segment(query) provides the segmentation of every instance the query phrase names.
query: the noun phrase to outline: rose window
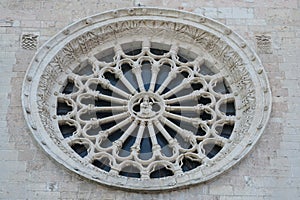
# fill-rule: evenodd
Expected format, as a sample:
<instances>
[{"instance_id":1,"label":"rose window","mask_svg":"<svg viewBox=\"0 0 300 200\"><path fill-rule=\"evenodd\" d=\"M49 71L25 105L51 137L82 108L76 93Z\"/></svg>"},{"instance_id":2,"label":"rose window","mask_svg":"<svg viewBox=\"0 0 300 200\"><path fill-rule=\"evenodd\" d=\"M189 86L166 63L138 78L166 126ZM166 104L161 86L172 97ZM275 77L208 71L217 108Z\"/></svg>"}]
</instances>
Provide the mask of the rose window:
<instances>
[{"instance_id":1,"label":"rose window","mask_svg":"<svg viewBox=\"0 0 300 200\"><path fill-rule=\"evenodd\" d=\"M128 163L125 168L115 171L120 175L132 177L156 178L169 176L191 170L199 166L204 162L214 157L228 141L234 128L235 114L234 97L221 74L212 72L206 65L210 65L204 58L198 57L196 61L187 55L178 54L179 47L171 44L169 50L151 48L149 41L143 41L140 48L136 47L131 50L122 49L122 45L114 47L114 54L100 59L95 55L86 58L86 63L81 63L72 73L67 76L67 80L57 97L58 101L57 107L58 123L62 134L72 149L82 157L88 156L92 164L109 172L112 168L116 170L121 163ZM110 57L114 59L110 62L105 60Z\"/></svg>"},{"instance_id":2,"label":"rose window","mask_svg":"<svg viewBox=\"0 0 300 200\"><path fill-rule=\"evenodd\" d=\"M271 100L269 88L265 73L257 56L239 36L226 27L212 20L203 17L177 11L149 8L135 8L109 12L84 19L67 27L50 40L41 48L32 62L23 85L23 103L26 119L34 136L47 153L69 169L87 178L105 184L129 189L148 190L169 189L207 181L234 165L251 149L261 134L269 117Z\"/></svg>"}]
</instances>

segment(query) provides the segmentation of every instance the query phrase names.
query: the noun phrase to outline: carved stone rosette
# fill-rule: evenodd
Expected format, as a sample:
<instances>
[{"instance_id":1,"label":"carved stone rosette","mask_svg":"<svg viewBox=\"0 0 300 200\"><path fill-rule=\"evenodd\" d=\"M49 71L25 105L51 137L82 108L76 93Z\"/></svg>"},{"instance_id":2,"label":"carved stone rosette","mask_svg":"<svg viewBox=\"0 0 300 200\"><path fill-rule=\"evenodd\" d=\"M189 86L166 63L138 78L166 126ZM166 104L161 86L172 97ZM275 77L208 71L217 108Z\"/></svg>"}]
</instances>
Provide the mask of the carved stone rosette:
<instances>
[{"instance_id":1,"label":"carved stone rosette","mask_svg":"<svg viewBox=\"0 0 300 200\"><path fill-rule=\"evenodd\" d=\"M27 123L36 140L49 155L69 169L87 178L107 185L136 190L156 190L171 189L208 181L233 166L249 152L262 134L271 112L271 92L264 68L256 54L248 46L244 40L229 28L211 19L190 13L175 10L152 8L132 8L112 11L89 17L68 26L52 38L38 50L29 67L23 85L22 102Z\"/></svg>"}]
</instances>

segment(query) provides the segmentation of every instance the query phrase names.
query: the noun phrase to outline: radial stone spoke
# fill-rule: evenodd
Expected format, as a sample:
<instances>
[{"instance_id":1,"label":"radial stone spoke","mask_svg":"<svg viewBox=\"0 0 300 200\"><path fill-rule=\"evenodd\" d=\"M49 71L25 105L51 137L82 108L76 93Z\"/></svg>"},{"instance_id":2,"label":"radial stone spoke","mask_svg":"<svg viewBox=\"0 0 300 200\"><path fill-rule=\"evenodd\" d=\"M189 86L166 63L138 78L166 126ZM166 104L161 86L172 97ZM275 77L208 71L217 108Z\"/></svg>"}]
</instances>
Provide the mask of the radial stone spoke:
<instances>
[{"instance_id":1,"label":"radial stone spoke","mask_svg":"<svg viewBox=\"0 0 300 200\"><path fill-rule=\"evenodd\" d=\"M114 106L110 107L96 107L91 110L96 111L104 111L102 112L107 111L126 111L128 110L127 106Z\"/></svg>"},{"instance_id":2,"label":"radial stone spoke","mask_svg":"<svg viewBox=\"0 0 300 200\"><path fill-rule=\"evenodd\" d=\"M112 127L105 131L106 132L109 134L114 132L118 130L119 129L120 129L130 123L132 120L131 118L127 118L124 120L119 123L118 123Z\"/></svg>"},{"instance_id":3,"label":"radial stone spoke","mask_svg":"<svg viewBox=\"0 0 300 200\"><path fill-rule=\"evenodd\" d=\"M139 66L136 64L134 64L134 66L132 70L135 75L135 76L137 80L140 91L143 92L145 91L144 85L142 77L142 73L141 75L142 71L141 66Z\"/></svg>"},{"instance_id":4,"label":"radial stone spoke","mask_svg":"<svg viewBox=\"0 0 300 200\"><path fill-rule=\"evenodd\" d=\"M127 79L123 73L123 71L119 68L121 67L117 67L116 69L115 67L115 74L116 76L122 83L131 93L132 94L136 94L137 92L136 90L132 85ZM130 99L130 96L129 97Z\"/></svg>"},{"instance_id":5,"label":"radial stone spoke","mask_svg":"<svg viewBox=\"0 0 300 200\"><path fill-rule=\"evenodd\" d=\"M127 98L125 99L129 99L131 96L131 95L116 87L112 85L109 85L108 88L109 89L113 92L121 96Z\"/></svg>"},{"instance_id":6,"label":"radial stone spoke","mask_svg":"<svg viewBox=\"0 0 300 200\"><path fill-rule=\"evenodd\" d=\"M152 92L154 91L157 78L158 73L160 69L160 65L158 63L154 63L151 68L152 73L151 78L150 84L149 91Z\"/></svg>"},{"instance_id":7,"label":"radial stone spoke","mask_svg":"<svg viewBox=\"0 0 300 200\"><path fill-rule=\"evenodd\" d=\"M98 94L96 97L103 100L107 101L111 101L112 103L116 103L124 105L126 105L128 101L126 100L121 99L119 98L106 95L102 94Z\"/></svg>"},{"instance_id":8,"label":"radial stone spoke","mask_svg":"<svg viewBox=\"0 0 300 200\"><path fill-rule=\"evenodd\" d=\"M203 91L197 90L199 91L195 91L190 94L182 96L176 98L170 99L165 100L165 103L168 104L172 104L178 102L196 99L203 94Z\"/></svg>"},{"instance_id":9,"label":"radial stone spoke","mask_svg":"<svg viewBox=\"0 0 300 200\"><path fill-rule=\"evenodd\" d=\"M132 94L136 94L138 92L136 90L132 85L123 74L119 76L119 79L125 86Z\"/></svg>"},{"instance_id":10,"label":"radial stone spoke","mask_svg":"<svg viewBox=\"0 0 300 200\"><path fill-rule=\"evenodd\" d=\"M104 78L99 78L98 80L102 87L105 88L106 88L110 90L115 93L119 94L121 96L126 97L124 98L129 99L131 95L120 89L111 84L110 81ZM120 73L115 74L119 76L117 77L121 77L123 75L120 75ZM123 72L120 69L121 73Z\"/></svg>"},{"instance_id":11,"label":"radial stone spoke","mask_svg":"<svg viewBox=\"0 0 300 200\"><path fill-rule=\"evenodd\" d=\"M161 116L162 120L163 121L164 121L167 126L168 126L182 136L185 140L189 140L190 138L194 138L194 136L192 132L181 128L167 119L168 118L162 117Z\"/></svg>"},{"instance_id":12,"label":"radial stone spoke","mask_svg":"<svg viewBox=\"0 0 300 200\"><path fill-rule=\"evenodd\" d=\"M152 144L154 145L152 146L157 146L158 144L154 128L152 122L148 122L148 128Z\"/></svg>"},{"instance_id":13,"label":"radial stone spoke","mask_svg":"<svg viewBox=\"0 0 300 200\"><path fill-rule=\"evenodd\" d=\"M196 112L197 110L197 106L166 106L166 110L169 111L183 111L192 112Z\"/></svg>"},{"instance_id":14,"label":"radial stone spoke","mask_svg":"<svg viewBox=\"0 0 300 200\"><path fill-rule=\"evenodd\" d=\"M138 122L136 121L135 120L123 134L120 138L119 141L121 141L123 144L125 141L131 134L137 126Z\"/></svg>"},{"instance_id":15,"label":"radial stone spoke","mask_svg":"<svg viewBox=\"0 0 300 200\"><path fill-rule=\"evenodd\" d=\"M187 87L190 83L190 80L186 79L184 79L181 83L166 93L160 96L164 97L162 98L167 98L180 91L181 90L186 88L186 85Z\"/></svg>"},{"instance_id":16,"label":"radial stone spoke","mask_svg":"<svg viewBox=\"0 0 300 200\"><path fill-rule=\"evenodd\" d=\"M165 129L161 123L161 122L157 120L154 124L162 134L164 137L169 143L170 145L170 142L174 140L170 135Z\"/></svg>"},{"instance_id":17,"label":"radial stone spoke","mask_svg":"<svg viewBox=\"0 0 300 200\"><path fill-rule=\"evenodd\" d=\"M125 113L122 113L108 117L97 120L99 124L103 124L113 121L121 120L122 119L129 116L129 113L127 112L123 112Z\"/></svg>"},{"instance_id":18,"label":"radial stone spoke","mask_svg":"<svg viewBox=\"0 0 300 200\"><path fill-rule=\"evenodd\" d=\"M168 75L168 76L158 89L156 92L157 94L161 94L173 79L176 78L177 74L177 71L173 70L171 70Z\"/></svg>"},{"instance_id":19,"label":"radial stone spoke","mask_svg":"<svg viewBox=\"0 0 300 200\"><path fill-rule=\"evenodd\" d=\"M134 149L140 150L138 149L140 149L140 144L143 137L144 132L145 128L145 123L143 122L141 122L139 126L139 128L135 142L131 148Z\"/></svg>"},{"instance_id":20,"label":"radial stone spoke","mask_svg":"<svg viewBox=\"0 0 300 200\"><path fill-rule=\"evenodd\" d=\"M171 113L167 112L163 112L165 113L163 114L166 118L167 117L177 120L182 121L189 123L193 123L194 122L194 118L190 118L179 115L178 115Z\"/></svg>"}]
</instances>

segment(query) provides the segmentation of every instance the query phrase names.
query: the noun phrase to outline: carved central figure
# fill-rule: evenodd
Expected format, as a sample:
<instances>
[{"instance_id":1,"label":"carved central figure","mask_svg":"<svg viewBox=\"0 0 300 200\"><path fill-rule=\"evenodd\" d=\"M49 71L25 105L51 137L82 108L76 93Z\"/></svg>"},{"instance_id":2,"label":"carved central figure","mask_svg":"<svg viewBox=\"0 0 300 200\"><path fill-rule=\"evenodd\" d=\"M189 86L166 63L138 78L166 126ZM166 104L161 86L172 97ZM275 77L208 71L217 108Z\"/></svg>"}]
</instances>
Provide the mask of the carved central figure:
<instances>
[{"instance_id":1,"label":"carved central figure","mask_svg":"<svg viewBox=\"0 0 300 200\"><path fill-rule=\"evenodd\" d=\"M140 120L151 120L158 117L163 110L164 109L164 105L162 99L159 98L156 94L149 92L142 92L144 93L139 93L139 94L132 98L131 102L129 104L129 109L133 115L134 116L135 116Z\"/></svg>"},{"instance_id":2,"label":"carved central figure","mask_svg":"<svg viewBox=\"0 0 300 200\"><path fill-rule=\"evenodd\" d=\"M151 102L149 102L149 97L146 95L143 99L142 104L141 102L140 107L141 111L137 114L141 117L143 117L147 118L151 117L155 115L155 113L152 109L152 107L153 103Z\"/></svg>"}]
</instances>

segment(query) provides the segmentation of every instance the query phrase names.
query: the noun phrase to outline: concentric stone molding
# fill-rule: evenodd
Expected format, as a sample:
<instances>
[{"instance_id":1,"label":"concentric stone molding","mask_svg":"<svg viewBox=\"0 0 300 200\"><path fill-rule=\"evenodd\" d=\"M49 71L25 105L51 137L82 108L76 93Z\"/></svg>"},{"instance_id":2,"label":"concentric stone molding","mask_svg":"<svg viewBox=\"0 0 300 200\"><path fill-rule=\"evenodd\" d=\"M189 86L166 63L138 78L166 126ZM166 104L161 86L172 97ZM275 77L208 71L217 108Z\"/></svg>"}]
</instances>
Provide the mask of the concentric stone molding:
<instances>
[{"instance_id":1,"label":"concentric stone molding","mask_svg":"<svg viewBox=\"0 0 300 200\"><path fill-rule=\"evenodd\" d=\"M259 59L242 38L226 26L206 17L175 10L152 8L132 8L112 11L89 17L68 26L52 38L38 50L27 71L23 85L22 102L27 123L36 140L49 155L69 169L87 178L106 185L135 190L156 190L171 189L208 181L233 166L249 152L262 134L271 112L271 92L265 71ZM120 136L114 135L117 129Z\"/></svg>"}]
</instances>

